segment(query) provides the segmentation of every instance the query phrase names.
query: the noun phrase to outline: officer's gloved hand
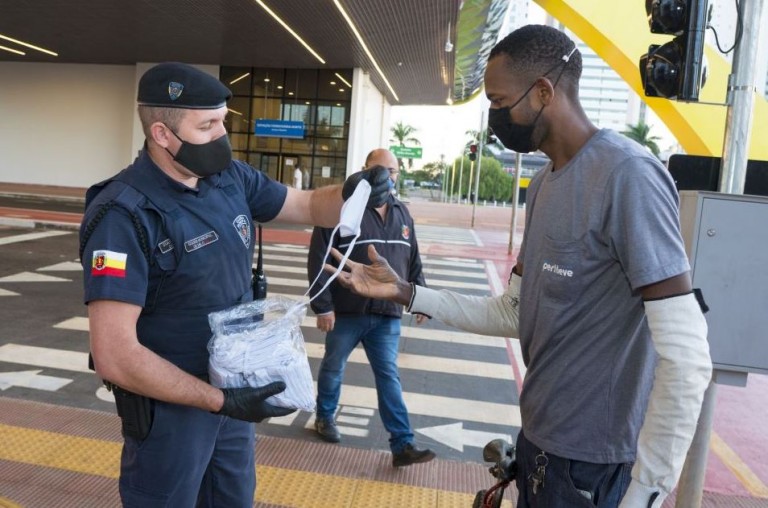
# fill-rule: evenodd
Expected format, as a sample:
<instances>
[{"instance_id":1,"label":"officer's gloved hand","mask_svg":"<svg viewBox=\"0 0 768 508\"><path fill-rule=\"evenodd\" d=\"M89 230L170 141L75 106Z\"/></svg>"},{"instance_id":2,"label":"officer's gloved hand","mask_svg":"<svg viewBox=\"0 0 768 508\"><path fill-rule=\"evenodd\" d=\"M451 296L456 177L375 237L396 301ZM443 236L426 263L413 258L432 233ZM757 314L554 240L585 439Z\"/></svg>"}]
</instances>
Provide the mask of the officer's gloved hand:
<instances>
[{"instance_id":1,"label":"officer's gloved hand","mask_svg":"<svg viewBox=\"0 0 768 508\"><path fill-rule=\"evenodd\" d=\"M343 184L342 192L342 196L345 201L353 194L359 182L363 179L367 180L371 187L371 193L366 207L373 208L377 208L385 203L393 185L389 177L389 170L383 166L377 165L350 175Z\"/></svg>"},{"instance_id":2,"label":"officer's gloved hand","mask_svg":"<svg viewBox=\"0 0 768 508\"><path fill-rule=\"evenodd\" d=\"M224 396L224 404L217 414L223 415L250 422L260 422L266 418L284 416L293 413L295 409L279 407L265 402L266 399L285 390L286 386L284 382L278 381L261 387L229 388L222 389Z\"/></svg>"}]
</instances>

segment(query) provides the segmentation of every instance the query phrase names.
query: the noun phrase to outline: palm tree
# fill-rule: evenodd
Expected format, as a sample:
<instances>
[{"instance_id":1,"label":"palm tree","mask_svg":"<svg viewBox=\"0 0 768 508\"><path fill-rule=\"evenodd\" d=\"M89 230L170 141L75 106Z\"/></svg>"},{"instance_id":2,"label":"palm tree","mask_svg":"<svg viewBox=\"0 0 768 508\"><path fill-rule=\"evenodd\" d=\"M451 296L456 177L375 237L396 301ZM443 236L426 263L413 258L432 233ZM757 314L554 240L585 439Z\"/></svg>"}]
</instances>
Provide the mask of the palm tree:
<instances>
[{"instance_id":1,"label":"palm tree","mask_svg":"<svg viewBox=\"0 0 768 508\"><path fill-rule=\"evenodd\" d=\"M641 120L635 125L627 124L627 129L621 133L645 147L646 147L657 157L660 155L660 150L657 143L661 138L657 136L650 136L650 126L646 124Z\"/></svg>"},{"instance_id":2,"label":"palm tree","mask_svg":"<svg viewBox=\"0 0 768 508\"><path fill-rule=\"evenodd\" d=\"M412 126L403 124L400 120L391 129L392 137L391 141L396 141L399 145L404 147L406 142L408 142L417 145L421 144L419 140L412 135L418 130ZM411 169L413 164L413 159L409 159L409 169ZM398 158L398 162L401 168L403 167L401 159Z\"/></svg>"}]
</instances>

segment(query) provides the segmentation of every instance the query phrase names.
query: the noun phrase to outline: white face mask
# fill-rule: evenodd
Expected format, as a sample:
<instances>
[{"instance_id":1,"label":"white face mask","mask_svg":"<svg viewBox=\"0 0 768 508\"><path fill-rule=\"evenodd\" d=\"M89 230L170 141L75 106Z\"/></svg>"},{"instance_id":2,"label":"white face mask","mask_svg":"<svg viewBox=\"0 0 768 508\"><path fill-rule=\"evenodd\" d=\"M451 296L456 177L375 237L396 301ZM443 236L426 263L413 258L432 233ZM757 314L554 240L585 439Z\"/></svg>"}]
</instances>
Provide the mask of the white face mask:
<instances>
[{"instance_id":1,"label":"white face mask","mask_svg":"<svg viewBox=\"0 0 768 508\"><path fill-rule=\"evenodd\" d=\"M361 224L371 191L371 187L368 181L363 179L358 184L353 193L342 206L339 223L334 229L331 235L332 240L338 230L342 237L353 236L337 269L329 278L322 288L310 301L314 300L320 294L337 278L349 257L361 232ZM321 269L315 279L309 287L304 296L308 295L311 289L324 271ZM322 264L325 264L328 260L332 246L332 241L330 241Z\"/></svg>"}]
</instances>

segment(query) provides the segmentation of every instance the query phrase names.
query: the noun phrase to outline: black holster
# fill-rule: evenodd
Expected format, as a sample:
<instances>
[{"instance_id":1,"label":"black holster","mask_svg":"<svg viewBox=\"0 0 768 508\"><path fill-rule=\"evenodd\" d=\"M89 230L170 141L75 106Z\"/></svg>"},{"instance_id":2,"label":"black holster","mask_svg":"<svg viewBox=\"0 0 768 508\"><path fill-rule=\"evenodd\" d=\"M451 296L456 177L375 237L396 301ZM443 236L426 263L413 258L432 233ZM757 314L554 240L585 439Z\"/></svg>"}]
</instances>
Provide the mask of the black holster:
<instances>
[{"instance_id":1,"label":"black holster","mask_svg":"<svg viewBox=\"0 0 768 508\"><path fill-rule=\"evenodd\" d=\"M130 437L139 440L144 440L149 433L152 424L154 413L154 400L150 398L125 390L115 385L112 385L112 391L114 395L117 411L122 421L122 432L124 437Z\"/></svg>"}]
</instances>

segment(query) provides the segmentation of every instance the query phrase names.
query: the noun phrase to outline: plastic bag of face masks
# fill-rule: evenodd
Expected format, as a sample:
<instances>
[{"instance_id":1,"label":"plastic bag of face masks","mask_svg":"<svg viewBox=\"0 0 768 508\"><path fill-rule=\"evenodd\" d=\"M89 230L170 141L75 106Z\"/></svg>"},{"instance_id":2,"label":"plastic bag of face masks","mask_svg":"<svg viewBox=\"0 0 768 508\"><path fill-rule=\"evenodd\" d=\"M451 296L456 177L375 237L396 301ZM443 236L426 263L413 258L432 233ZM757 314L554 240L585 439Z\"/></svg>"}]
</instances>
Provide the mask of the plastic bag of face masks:
<instances>
[{"instance_id":1,"label":"plastic bag of face masks","mask_svg":"<svg viewBox=\"0 0 768 508\"><path fill-rule=\"evenodd\" d=\"M208 345L209 355L209 377L212 385L222 388L243 387L247 386L258 387L277 381L285 381L286 391L269 398L269 402L277 406L311 411L315 409L314 386L301 331L301 324L306 314L306 302L275 296L212 313L208 317L213 336Z\"/></svg>"}]
</instances>

